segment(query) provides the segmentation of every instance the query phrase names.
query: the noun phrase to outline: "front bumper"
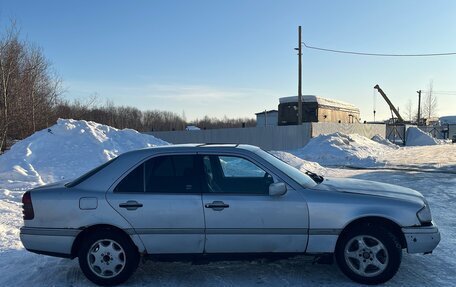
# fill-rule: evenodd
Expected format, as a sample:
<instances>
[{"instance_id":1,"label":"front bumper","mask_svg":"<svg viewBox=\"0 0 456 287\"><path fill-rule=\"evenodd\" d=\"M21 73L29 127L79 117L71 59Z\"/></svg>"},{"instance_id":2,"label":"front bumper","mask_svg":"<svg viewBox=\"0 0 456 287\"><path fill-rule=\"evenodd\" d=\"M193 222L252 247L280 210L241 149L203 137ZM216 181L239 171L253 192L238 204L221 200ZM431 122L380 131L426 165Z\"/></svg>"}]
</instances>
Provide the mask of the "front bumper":
<instances>
[{"instance_id":1,"label":"front bumper","mask_svg":"<svg viewBox=\"0 0 456 287\"><path fill-rule=\"evenodd\" d=\"M432 225L433 226L412 227L402 228L402 233L403 231L407 244L407 253L431 253L439 243L441 238L439 230L436 226Z\"/></svg>"}]
</instances>

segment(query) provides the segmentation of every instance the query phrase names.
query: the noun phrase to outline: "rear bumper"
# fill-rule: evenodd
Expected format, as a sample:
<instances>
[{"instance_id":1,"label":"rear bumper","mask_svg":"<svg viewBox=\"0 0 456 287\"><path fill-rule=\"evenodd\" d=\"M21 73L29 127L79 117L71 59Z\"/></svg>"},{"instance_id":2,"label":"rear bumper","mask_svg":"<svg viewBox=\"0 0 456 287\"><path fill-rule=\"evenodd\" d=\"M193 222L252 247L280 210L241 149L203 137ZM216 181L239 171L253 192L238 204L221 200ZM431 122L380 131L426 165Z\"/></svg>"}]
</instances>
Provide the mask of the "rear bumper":
<instances>
[{"instance_id":1,"label":"rear bumper","mask_svg":"<svg viewBox=\"0 0 456 287\"><path fill-rule=\"evenodd\" d=\"M424 226L422 227L414 227L402 228L402 233L403 231L407 244L407 253L431 253L436 247L440 241L441 237L440 236L440 232L436 226Z\"/></svg>"},{"instance_id":2,"label":"rear bumper","mask_svg":"<svg viewBox=\"0 0 456 287\"><path fill-rule=\"evenodd\" d=\"M20 238L22 243L27 250L36 253L60 257L71 258L72 256L71 252L74 240L81 230L73 229L65 229L43 228L36 228L22 227L20 230Z\"/></svg>"}]
</instances>

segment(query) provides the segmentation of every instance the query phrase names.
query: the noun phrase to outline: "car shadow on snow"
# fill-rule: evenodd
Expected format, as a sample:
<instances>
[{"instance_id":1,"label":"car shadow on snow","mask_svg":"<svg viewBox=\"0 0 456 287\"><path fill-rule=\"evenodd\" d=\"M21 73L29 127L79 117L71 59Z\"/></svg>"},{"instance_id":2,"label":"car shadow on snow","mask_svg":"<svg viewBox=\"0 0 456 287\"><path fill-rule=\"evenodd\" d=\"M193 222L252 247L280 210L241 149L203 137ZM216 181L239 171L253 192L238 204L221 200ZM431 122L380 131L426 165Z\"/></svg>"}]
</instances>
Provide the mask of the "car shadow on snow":
<instances>
[{"instance_id":1,"label":"car shadow on snow","mask_svg":"<svg viewBox=\"0 0 456 287\"><path fill-rule=\"evenodd\" d=\"M343 286L362 286L351 281L340 272L336 264L329 265L313 264L313 257L307 256L301 256L295 258L274 261L264 260L242 261L228 261L216 262L200 265L195 265L191 263L167 262L154 262L150 261L140 265L137 271L125 286L143 286L147 285L158 286ZM420 286L442 284L449 281L443 281L437 276L432 274L433 270L422 272L430 264L429 260L423 260L418 256L410 256L404 253L403 264L396 276L388 282L379 286ZM449 278L451 270L444 277Z\"/></svg>"},{"instance_id":2,"label":"car shadow on snow","mask_svg":"<svg viewBox=\"0 0 456 287\"><path fill-rule=\"evenodd\" d=\"M313 257L305 256L279 260L259 259L248 261L228 261L212 262L204 264L198 264L174 262L154 262L150 261L142 264L135 274L130 286L134 286L146 282L160 286L259 286L334 286L334 282L338 286L351 286L354 284L349 280L337 269L336 265L326 265L312 264Z\"/></svg>"},{"instance_id":3,"label":"car shadow on snow","mask_svg":"<svg viewBox=\"0 0 456 287\"><path fill-rule=\"evenodd\" d=\"M123 286L259 286L356 286L356 284L348 279L340 272L335 264L329 265L313 264L313 257L307 256L300 256L295 258L276 260L229 261L213 262L205 264L196 264L181 262L160 262L148 261L140 264L138 269L135 273ZM1 269L0 286L23 286L27 285L40 286L96 286L85 278L79 267L77 259L73 260L55 258L33 254L23 250L9 250L1 253L0 265ZM450 283L445 278L452 278L452 270L435 271L441 268L433 262L431 256L413 256L405 255L399 273L390 281L383 286L418 286L439 284Z\"/></svg>"}]
</instances>

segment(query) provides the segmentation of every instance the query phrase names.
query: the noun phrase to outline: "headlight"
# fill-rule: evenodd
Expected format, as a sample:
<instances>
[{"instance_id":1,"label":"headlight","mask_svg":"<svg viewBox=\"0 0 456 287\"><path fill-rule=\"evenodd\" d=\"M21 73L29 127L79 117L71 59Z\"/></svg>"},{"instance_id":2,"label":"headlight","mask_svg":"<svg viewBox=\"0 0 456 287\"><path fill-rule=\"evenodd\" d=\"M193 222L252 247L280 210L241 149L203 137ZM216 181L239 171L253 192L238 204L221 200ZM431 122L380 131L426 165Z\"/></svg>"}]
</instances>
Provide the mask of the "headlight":
<instances>
[{"instance_id":1,"label":"headlight","mask_svg":"<svg viewBox=\"0 0 456 287\"><path fill-rule=\"evenodd\" d=\"M425 223L429 223L432 221L432 217L430 209L428 204L426 203L424 207L417 212L417 216L419 220L422 224Z\"/></svg>"}]
</instances>

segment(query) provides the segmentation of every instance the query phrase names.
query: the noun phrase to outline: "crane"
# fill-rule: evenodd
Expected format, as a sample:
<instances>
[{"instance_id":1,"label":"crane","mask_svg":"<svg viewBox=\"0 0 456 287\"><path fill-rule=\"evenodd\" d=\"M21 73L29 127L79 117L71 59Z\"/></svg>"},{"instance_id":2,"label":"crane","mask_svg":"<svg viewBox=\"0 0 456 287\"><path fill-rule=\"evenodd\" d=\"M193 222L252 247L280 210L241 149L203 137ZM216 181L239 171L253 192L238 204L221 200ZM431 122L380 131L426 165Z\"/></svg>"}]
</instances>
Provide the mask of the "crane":
<instances>
[{"instance_id":1,"label":"crane","mask_svg":"<svg viewBox=\"0 0 456 287\"><path fill-rule=\"evenodd\" d=\"M398 120L396 121L399 123L403 123L404 121L399 112L394 106L392 103L383 91L379 86L378 84L374 86L374 89L377 89L379 93L380 93L385 100L389 106L391 110L396 116Z\"/></svg>"}]
</instances>

